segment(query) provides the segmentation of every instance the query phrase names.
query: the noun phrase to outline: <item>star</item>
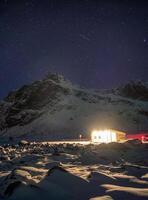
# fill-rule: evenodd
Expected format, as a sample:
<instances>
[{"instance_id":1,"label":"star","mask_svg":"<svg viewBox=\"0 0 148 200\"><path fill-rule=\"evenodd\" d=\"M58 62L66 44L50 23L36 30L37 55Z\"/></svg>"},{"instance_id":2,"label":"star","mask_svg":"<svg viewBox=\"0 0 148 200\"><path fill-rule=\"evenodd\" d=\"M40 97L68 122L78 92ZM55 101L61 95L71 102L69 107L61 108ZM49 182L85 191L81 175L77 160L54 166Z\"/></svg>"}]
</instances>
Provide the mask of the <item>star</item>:
<instances>
[{"instance_id":1,"label":"star","mask_svg":"<svg viewBox=\"0 0 148 200\"><path fill-rule=\"evenodd\" d=\"M147 41L147 39L142 40L144 41L145 44Z\"/></svg>"}]
</instances>

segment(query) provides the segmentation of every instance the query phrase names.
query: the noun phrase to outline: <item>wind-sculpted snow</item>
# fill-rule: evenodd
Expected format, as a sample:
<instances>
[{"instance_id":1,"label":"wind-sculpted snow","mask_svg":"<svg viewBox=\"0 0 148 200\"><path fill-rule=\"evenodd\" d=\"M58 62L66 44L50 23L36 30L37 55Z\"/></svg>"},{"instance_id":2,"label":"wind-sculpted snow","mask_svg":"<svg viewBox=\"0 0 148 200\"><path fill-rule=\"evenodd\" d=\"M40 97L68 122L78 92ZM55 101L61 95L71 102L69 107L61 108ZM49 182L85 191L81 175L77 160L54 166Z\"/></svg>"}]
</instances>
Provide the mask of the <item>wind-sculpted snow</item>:
<instances>
[{"instance_id":1,"label":"wind-sculpted snow","mask_svg":"<svg viewBox=\"0 0 148 200\"><path fill-rule=\"evenodd\" d=\"M65 200L83 200L81 199L90 200L117 200L122 198L122 200L146 200L148 197L148 162L147 158L148 152L148 144L144 144L135 142L126 142L121 144L115 143L96 145L65 144L53 145L46 143L32 143L25 141L21 141L15 145L4 145L0 147L0 200L6 199L11 200L30 200L34 199L41 200L49 200L47 199L58 200L60 199Z\"/></svg>"}]
</instances>

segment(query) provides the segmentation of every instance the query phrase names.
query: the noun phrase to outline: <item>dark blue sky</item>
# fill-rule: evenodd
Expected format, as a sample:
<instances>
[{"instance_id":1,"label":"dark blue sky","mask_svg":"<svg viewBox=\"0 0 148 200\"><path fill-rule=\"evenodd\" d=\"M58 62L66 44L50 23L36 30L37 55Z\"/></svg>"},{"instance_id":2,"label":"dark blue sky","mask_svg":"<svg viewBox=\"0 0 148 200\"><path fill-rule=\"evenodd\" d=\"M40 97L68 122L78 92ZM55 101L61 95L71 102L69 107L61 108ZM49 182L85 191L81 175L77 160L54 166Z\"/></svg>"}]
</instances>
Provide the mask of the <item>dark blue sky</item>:
<instances>
[{"instance_id":1,"label":"dark blue sky","mask_svg":"<svg viewBox=\"0 0 148 200\"><path fill-rule=\"evenodd\" d=\"M26 0L0 0L0 98L6 95L9 91L17 88L36 79L42 78L49 71L61 73L73 82L82 86L93 88L110 88L131 80L141 79L147 81L148 79L148 1L140 0L130 1L132 0L78 0Z\"/></svg>"}]
</instances>

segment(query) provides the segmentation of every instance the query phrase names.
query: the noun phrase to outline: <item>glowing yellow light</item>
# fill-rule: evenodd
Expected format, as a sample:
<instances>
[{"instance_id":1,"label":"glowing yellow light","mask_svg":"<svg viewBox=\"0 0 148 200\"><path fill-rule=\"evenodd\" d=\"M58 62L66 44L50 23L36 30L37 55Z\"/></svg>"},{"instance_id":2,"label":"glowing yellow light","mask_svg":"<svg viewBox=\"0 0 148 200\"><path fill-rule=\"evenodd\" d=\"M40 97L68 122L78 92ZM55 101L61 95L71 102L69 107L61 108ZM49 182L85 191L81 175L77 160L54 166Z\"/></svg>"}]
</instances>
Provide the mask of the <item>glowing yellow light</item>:
<instances>
[{"instance_id":1,"label":"glowing yellow light","mask_svg":"<svg viewBox=\"0 0 148 200\"><path fill-rule=\"evenodd\" d=\"M91 136L91 141L94 143L103 143L116 142L117 140L116 132L112 130L93 130Z\"/></svg>"}]
</instances>

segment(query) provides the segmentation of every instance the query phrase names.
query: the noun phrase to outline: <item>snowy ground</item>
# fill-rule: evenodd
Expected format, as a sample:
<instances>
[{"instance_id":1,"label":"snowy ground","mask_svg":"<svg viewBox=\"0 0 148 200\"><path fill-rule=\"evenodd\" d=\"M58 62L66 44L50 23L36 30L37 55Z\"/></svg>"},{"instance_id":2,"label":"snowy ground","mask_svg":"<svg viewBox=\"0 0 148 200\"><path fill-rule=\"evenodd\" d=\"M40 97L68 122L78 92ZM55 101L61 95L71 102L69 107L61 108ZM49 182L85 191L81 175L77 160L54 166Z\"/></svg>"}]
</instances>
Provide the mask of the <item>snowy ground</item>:
<instances>
[{"instance_id":1,"label":"snowy ground","mask_svg":"<svg viewBox=\"0 0 148 200\"><path fill-rule=\"evenodd\" d=\"M87 144L89 145L75 144L57 144L35 143L28 143L22 142L16 145L10 145L0 146L0 199L17 200L29 200L33 199L40 200L40 199L49 200L106 200L118 199L123 200L139 200L148 199L148 144L142 144L138 141L129 141L121 144L117 143L95 145Z\"/></svg>"}]
</instances>

